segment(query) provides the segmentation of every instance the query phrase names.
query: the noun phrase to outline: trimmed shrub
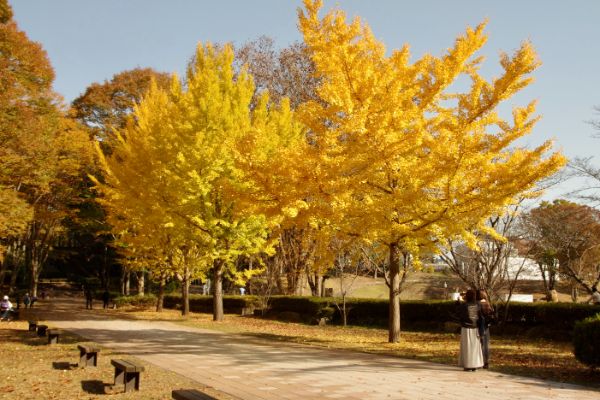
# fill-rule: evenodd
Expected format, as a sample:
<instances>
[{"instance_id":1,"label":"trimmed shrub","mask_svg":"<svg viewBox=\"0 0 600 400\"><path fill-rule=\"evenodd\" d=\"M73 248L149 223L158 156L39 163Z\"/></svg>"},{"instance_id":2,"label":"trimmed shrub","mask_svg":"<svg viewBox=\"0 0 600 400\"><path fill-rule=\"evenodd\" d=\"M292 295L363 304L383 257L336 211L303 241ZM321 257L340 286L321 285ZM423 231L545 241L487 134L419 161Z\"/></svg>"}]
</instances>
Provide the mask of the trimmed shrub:
<instances>
[{"instance_id":1,"label":"trimmed shrub","mask_svg":"<svg viewBox=\"0 0 600 400\"><path fill-rule=\"evenodd\" d=\"M511 303L507 315L507 324L494 327L494 332L538 335L554 339L569 340L576 321L595 315L599 311L600 307L586 304L564 303ZM402 301L400 306L401 324L402 329L419 330L447 331L454 329L447 324L455 322L456 302L435 300L433 301ZM265 315L277 318L281 313L296 313L302 322L313 323L324 317L335 323L341 323L342 319L340 312L335 306L335 301L341 300L330 298L295 296L271 296L269 303L270 307ZM347 299L348 325L387 327L389 310L388 300L376 299ZM224 296L224 309L226 313L245 314L252 314L254 309L260 308L260 300L258 296L248 295L244 296ZM212 313L212 296L190 295L190 312ZM164 307L169 308L180 308L181 295L165 295ZM499 321L504 321L504 315L499 315ZM281 314L286 316L291 314Z\"/></svg>"},{"instance_id":2,"label":"trimmed shrub","mask_svg":"<svg viewBox=\"0 0 600 400\"><path fill-rule=\"evenodd\" d=\"M150 307L156 305L157 299L155 295L151 294L149 294L142 296L137 295L131 296L121 296L114 298L113 302L119 307L125 306L125 305Z\"/></svg>"},{"instance_id":3,"label":"trimmed shrub","mask_svg":"<svg viewBox=\"0 0 600 400\"><path fill-rule=\"evenodd\" d=\"M574 353L576 358L583 363L593 367L600 367L600 312L594 316L585 319L576 323L573 334Z\"/></svg>"},{"instance_id":4,"label":"trimmed shrub","mask_svg":"<svg viewBox=\"0 0 600 400\"><path fill-rule=\"evenodd\" d=\"M506 320L508 323L520 325L528 327L543 325L551 327L556 330L560 330L571 331L574 327L576 322L594 315L599 311L599 307L586 304L574 303L550 303L540 302L538 303L510 303ZM504 315L500 315L499 319L504 321Z\"/></svg>"},{"instance_id":5,"label":"trimmed shrub","mask_svg":"<svg viewBox=\"0 0 600 400\"><path fill-rule=\"evenodd\" d=\"M330 302L328 298L314 297L290 296L274 296L270 298L268 315L276 315L285 312L296 312L304 322L309 323L320 318L325 317L331 318L331 310L326 310Z\"/></svg>"},{"instance_id":6,"label":"trimmed shrub","mask_svg":"<svg viewBox=\"0 0 600 400\"><path fill-rule=\"evenodd\" d=\"M244 296L224 296L223 303L225 313L236 314L251 314L255 308L257 308L259 304L259 299L255 296L246 295ZM190 295L189 300L191 312L208 313L212 313L213 309L213 296L197 295ZM176 309L181 308L181 295L166 295L164 299L164 307Z\"/></svg>"}]
</instances>

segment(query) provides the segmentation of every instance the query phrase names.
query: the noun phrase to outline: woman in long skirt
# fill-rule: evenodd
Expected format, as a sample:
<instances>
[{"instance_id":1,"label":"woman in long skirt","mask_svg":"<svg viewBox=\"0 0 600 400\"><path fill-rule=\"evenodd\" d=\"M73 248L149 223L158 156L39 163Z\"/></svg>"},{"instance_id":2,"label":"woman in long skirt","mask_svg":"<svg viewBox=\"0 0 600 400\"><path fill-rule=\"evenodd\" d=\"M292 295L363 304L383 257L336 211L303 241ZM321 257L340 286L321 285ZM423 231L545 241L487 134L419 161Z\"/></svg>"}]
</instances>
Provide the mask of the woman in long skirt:
<instances>
[{"instance_id":1,"label":"woman in long skirt","mask_svg":"<svg viewBox=\"0 0 600 400\"><path fill-rule=\"evenodd\" d=\"M480 307L476 299L476 292L473 290L468 290L466 293L465 303L460 304L459 309L459 313L461 325L461 338L460 343L459 366L463 367L465 371L474 371L478 368L483 367L484 363L481 343L478 330L478 322L480 311Z\"/></svg>"}]
</instances>

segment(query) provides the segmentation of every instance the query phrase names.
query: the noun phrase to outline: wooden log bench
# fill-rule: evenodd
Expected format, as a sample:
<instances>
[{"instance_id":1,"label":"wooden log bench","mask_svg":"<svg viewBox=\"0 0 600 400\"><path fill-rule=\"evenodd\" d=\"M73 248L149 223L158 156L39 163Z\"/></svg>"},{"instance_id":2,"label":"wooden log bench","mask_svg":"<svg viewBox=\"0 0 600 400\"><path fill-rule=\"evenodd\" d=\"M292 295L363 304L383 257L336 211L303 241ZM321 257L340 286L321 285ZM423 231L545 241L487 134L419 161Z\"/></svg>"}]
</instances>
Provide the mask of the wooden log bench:
<instances>
[{"instance_id":1,"label":"wooden log bench","mask_svg":"<svg viewBox=\"0 0 600 400\"><path fill-rule=\"evenodd\" d=\"M46 325L37 325L37 335L41 337L46 335L46 331L48 328L48 326Z\"/></svg>"},{"instance_id":2,"label":"wooden log bench","mask_svg":"<svg viewBox=\"0 0 600 400\"><path fill-rule=\"evenodd\" d=\"M80 352L80 360L78 364L79 367L84 368L90 366L97 367L97 362L98 352L100 352L100 349L94 346L88 345L77 345Z\"/></svg>"},{"instance_id":3,"label":"wooden log bench","mask_svg":"<svg viewBox=\"0 0 600 400\"><path fill-rule=\"evenodd\" d=\"M57 344L59 340L59 336L63 333L62 330L56 329L49 329L47 330L48 340L48 344Z\"/></svg>"},{"instance_id":4,"label":"wooden log bench","mask_svg":"<svg viewBox=\"0 0 600 400\"><path fill-rule=\"evenodd\" d=\"M185 389L178 390L172 390L172 398L176 400L217 400L217 398L201 392L197 390Z\"/></svg>"},{"instance_id":5,"label":"wooden log bench","mask_svg":"<svg viewBox=\"0 0 600 400\"><path fill-rule=\"evenodd\" d=\"M29 320L28 322L29 326L29 331L36 332L37 328L37 321L33 320Z\"/></svg>"},{"instance_id":6,"label":"wooden log bench","mask_svg":"<svg viewBox=\"0 0 600 400\"><path fill-rule=\"evenodd\" d=\"M125 385L125 393L133 389L139 390L140 382L140 372L144 371L144 366L132 360L112 359L111 363L115 368L115 385Z\"/></svg>"}]
</instances>

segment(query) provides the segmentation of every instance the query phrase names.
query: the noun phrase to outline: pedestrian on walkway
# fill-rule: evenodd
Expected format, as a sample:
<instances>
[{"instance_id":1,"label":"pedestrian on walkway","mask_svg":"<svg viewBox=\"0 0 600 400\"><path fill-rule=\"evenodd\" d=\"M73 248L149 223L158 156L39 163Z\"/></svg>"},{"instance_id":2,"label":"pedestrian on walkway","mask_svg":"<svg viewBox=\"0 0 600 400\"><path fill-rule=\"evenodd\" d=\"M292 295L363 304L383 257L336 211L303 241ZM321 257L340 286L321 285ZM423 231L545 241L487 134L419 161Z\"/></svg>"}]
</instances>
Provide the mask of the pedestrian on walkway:
<instances>
[{"instance_id":1,"label":"pedestrian on walkway","mask_svg":"<svg viewBox=\"0 0 600 400\"><path fill-rule=\"evenodd\" d=\"M0 302L0 311L1 313L0 320L4 321L8 321L9 317L13 310L13 306L9 299L9 298L6 294Z\"/></svg>"},{"instance_id":2,"label":"pedestrian on walkway","mask_svg":"<svg viewBox=\"0 0 600 400\"><path fill-rule=\"evenodd\" d=\"M483 361L484 363L483 368L485 369L489 368L490 340L490 325L496 321L495 312L492 305L489 301L487 294L482 290L477 290L477 300L480 306L480 313L478 321L478 328L482 349Z\"/></svg>"},{"instance_id":3,"label":"pedestrian on walkway","mask_svg":"<svg viewBox=\"0 0 600 400\"><path fill-rule=\"evenodd\" d=\"M30 298L29 293L26 293L23 298L23 302L26 309L30 307L31 301L31 296Z\"/></svg>"},{"instance_id":4,"label":"pedestrian on walkway","mask_svg":"<svg viewBox=\"0 0 600 400\"><path fill-rule=\"evenodd\" d=\"M465 295L465 302L459 303L457 312L461 325L460 351L459 356L459 366L463 367L465 371L473 371L484 366L482 348L478 328L478 321L480 313L480 306L476 298L476 290L468 289Z\"/></svg>"},{"instance_id":5,"label":"pedestrian on walkway","mask_svg":"<svg viewBox=\"0 0 600 400\"><path fill-rule=\"evenodd\" d=\"M110 294L108 290L105 290L102 295L103 303L103 308L106 309L109 307Z\"/></svg>"},{"instance_id":6,"label":"pedestrian on walkway","mask_svg":"<svg viewBox=\"0 0 600 400\"><path fill-rule=\"evenodd\" d=\"M86 309L92 309L93 295L92 290L88 287L86 287L85 292L86 305Z\"/></svg>"},{"instance_id":7,"label":"pedestrian on walkway","mask_svg":"<svg viewBox=\"0 0 600 400\"><path fill-rule=\"evenodd\" d=\"M590 297L587 301L586 303L590 303L596 305L600 305L600 293L596 287L593 287L592 289L592 293Z\"/></svg>"}]
</instances>

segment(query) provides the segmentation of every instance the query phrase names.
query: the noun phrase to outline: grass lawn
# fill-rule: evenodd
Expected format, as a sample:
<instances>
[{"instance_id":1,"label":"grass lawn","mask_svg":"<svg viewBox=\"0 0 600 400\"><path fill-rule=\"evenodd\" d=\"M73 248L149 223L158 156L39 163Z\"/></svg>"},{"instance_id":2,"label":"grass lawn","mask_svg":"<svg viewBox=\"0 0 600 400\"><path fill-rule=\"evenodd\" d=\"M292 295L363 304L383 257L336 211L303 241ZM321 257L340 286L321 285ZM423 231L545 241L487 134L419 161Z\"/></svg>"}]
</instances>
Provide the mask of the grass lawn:
<instances>
[{"instance_id":1,"label":"grass lawn","mask_svg":"<svg viewBox=\"0 0 600 400\"><path fill-rule=\"evenodd\" d=\"M459 335L451 333L403 332L401 342L396 344L387 343L387 330L361 327L315 326L234 315L226 315L224 322L212 322L212 315L192 313L188 318L183 318L177 310L166 310L161 313L137 308L129 308L113 312L115 316L137 319L174 321L186 325L265 338L272 341L291 342L337 349L343 349L417 359L452 365L456 365L459 347ZM600 371L594 371L575 359L570 342L551 341L524 337L495 336L492 327L492 334L490 370L517 375L534 377L562 382L580 384L600 388Z\"/></svg>"},{"instance_id":2,"label":"grass lawn","mask_svg":"<svg viewBox=\"0 0 600 400\"><path fill-rule=\"evenodd\" d=\"M0 356L2 372L0 383L0 399L29 399L33 400L68 399L113 399L117 400L136 399L171 399L171 390L183 388L188 389L198 389L219 399L231 399L225 396L177 374L144 362L145 370L141 375L140 391L124 393L122 387L111 389L114 379L114 367L109 363L112 358L136 359L104 348L99 354L97 367L78 368L79 355L77 344L85 343L84 339L68 333L61 335L59 344L47 345L47 337L38 337L32 332L28 332L28 325L26 321L0 322Z\"/></svg>"}]
</instances>

